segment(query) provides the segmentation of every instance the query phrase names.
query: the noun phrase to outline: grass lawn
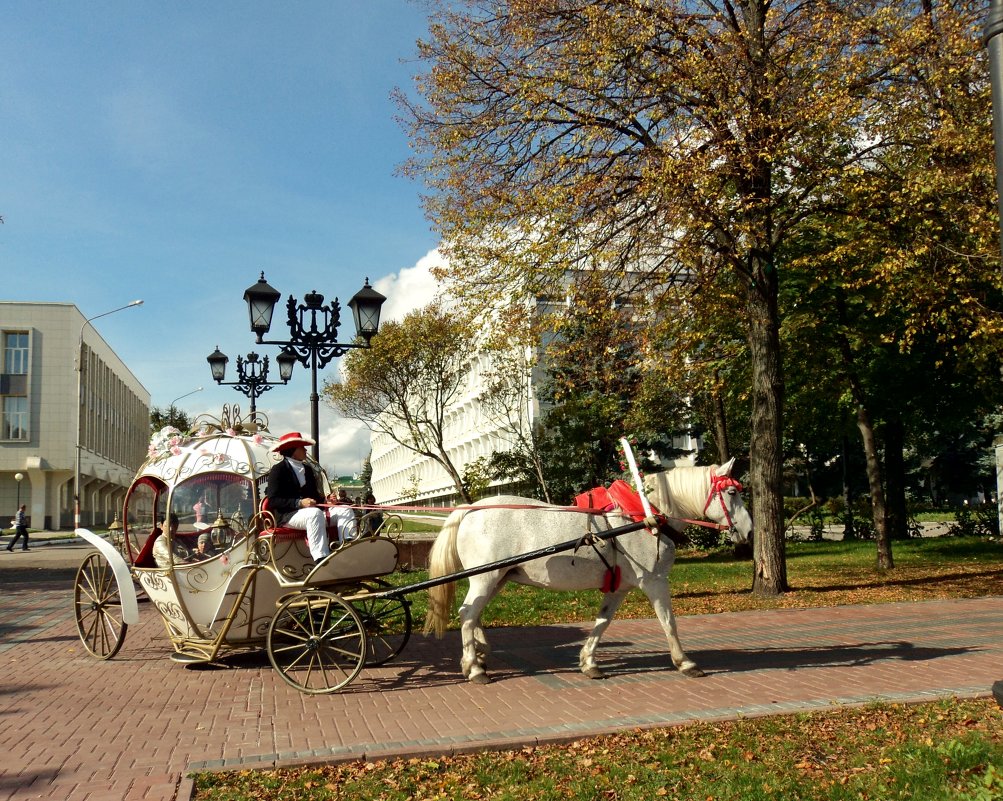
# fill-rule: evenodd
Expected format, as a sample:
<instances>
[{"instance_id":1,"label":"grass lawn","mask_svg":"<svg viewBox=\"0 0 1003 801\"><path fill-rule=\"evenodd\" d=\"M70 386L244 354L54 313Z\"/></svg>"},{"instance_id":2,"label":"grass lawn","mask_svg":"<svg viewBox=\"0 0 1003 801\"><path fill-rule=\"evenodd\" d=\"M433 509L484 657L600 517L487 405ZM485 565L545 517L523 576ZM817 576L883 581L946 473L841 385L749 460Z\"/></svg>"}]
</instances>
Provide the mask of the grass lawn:
<instances>
[{"instance_id":1,"label":"grass lawn","mask_svg":"<svg viewBox=\"0 0 1003 801\"><path fill-rule=\"evenodd\" d=\"M1003 715L988 701L962 701L908 706L892 705L629 732L561 745L447 758L398 760L259 772L201 774L197 780L197 801L235 801L242 799L333 801L408 801L412 799L494 799L510 801L533 799L644 801L663 798L684 801L806 801L884 799L988 801L1003 798Z\"/></svg>"},{"instance_id":2,"label":"grass lawn","mask_svg":"<svg viewBox=\"0 0 1003 801\"><path fill-rule=\"evenodd\" d=\"M417 759L256 772L203 773L196 776L196 801L375 799L538 799L636 801L665 798L683 801L755 801L885 799L990 801L1003 798L1003 714L993 701L974 700L912 705L886 704L869 707L620 733L564 745L436 759ZM875 568L875 544L869 541L790 543L786 551L790 592L775 599L751 596L751 564L723 553L680 552L672 576L675 612L684 615L755 609L788 608L1003 595L1003 544L995 540L945 537L894 542L895 569L883 573ZM599 592L560 593L510 586L495 599L484 618L488 625L530 625L591 620L599 601ZM633 592L619 616L651 617L651 609L642 595ZM424 616L425 594L413 594L416 628ZM418 582L425 574L417 572L393 576L400 585Z\"/></svg>"},{"instance_id":3,"label":"grass lawn","mask_svg":"<svg viewBox=\"0 0 1003 801\"><path fill-rule=\"evenodd\" d=\"M773 599L752 596L751 562L734 558L729 552L679 551L671 576L674 612L679 615L785 608L794 608L1003 595L1003 543L979 538L943 537L897 541L892 545L896 568L888 572L876 569L876 547L874 541L831 542L790 542L786 548L789 592ZM534 625L591 620L601 599L598 591L552 592L509 584L486 609L483 621L488 625ZM637 591L629 595L617 617L652 617L651 607L644 595ZM412 595L414 618L424 620L426 596L424 592ZM398 573L391 579L400 586L426 578L424 572ZM456 595L462 598L467 582L461 581Z\"/></svg>"}]
</instances>

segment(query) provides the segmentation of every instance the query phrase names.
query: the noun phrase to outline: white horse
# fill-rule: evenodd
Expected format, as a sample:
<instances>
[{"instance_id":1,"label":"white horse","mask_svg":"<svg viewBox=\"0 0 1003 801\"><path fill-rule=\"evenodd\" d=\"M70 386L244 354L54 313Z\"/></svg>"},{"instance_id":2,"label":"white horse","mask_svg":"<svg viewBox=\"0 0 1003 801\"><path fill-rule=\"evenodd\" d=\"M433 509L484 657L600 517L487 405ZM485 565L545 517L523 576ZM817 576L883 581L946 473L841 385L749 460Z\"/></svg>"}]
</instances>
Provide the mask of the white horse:
<instances>
[{"instance_id":1,"label":"white horse","mask_svg":"<svg viewBox=\"0 0 1003 801\"><path fill-rule=\"evenodd\" d=\"M507 581L557 590L601 589L616 574L620 584L606 591L594 626L580 653L579 668L589 678L604 678L593 656L602 636L629 590L640 588L649 599L668 640L673 663L683 674L695 677L705 675L681 648L672 611L668 578L675 552L673 541L663 533L656 536L644 529L619 535L607 542L541 557L523 563L470 576L468 593L459 609L462 644L461 666L464 676L474 683L488 683L485 664L489 649L480 620L484 608ZM594 514L511 495L486 499L450 513L430 552L429 579L506 559L633 522L621 513ZM747 542L752 533L752 520L740 494L741 486L729 476L735 459L722 466L677 468L645 477L646 494L677 532L687 527L687 519L707 519L728 528L735 543ZM456 582L431 587L425 630L443 636L453 604Z\"/></svg>"}]
</instances>

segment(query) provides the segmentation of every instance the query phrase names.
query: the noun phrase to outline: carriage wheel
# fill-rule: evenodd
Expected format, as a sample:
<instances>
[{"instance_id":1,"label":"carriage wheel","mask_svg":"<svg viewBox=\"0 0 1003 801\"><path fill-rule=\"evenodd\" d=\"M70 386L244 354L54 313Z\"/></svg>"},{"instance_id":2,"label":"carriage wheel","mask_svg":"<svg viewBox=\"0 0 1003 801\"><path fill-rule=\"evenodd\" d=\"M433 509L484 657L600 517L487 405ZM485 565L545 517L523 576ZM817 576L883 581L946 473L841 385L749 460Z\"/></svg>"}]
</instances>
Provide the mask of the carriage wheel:
<instances>
[{"instance_id":1,"label":"carriage wheel","mask_svg":"<svg viewBox=\"0 0 1003 801\"><path fill-rule=\"evenodd\" d=\"M120 593L116 577L107 559L99 551L87 555L77 572L74 581L74 599L76 626L81 641L87 651L99 659L107 660L115 656L123 643L128 627L123 618Z\"/></svg>"},{"instance_id":2,"label":"carriage wheel","mask_svg":"<svg viewBox=\"0 0 1003 801\"><path fill-rule=\"evenodd\" d=\"M333 593L320 590L308 590L291 597L281 604L269 626L266 645L269 660L285 682L305 693L317 694L334 692L352 681L363 668L367 650L365 630L358 615L351 605Z\"/></svg>"},{"instance_id":3,"label":"carriage wheel","mask_svg":"<svg viewBox=\"0 0 1003 801\"><path fill-rule=\"evenodd\" d=\"M400 597L369 598L353 596L351 602L361 619L367 635L367 651L365 665L376 666L384 664L398 656L409 640L412 628L412 620L409 601ZM362 588L364 592L380 592L392 587L391 583L375 578L372 582L363 583Z\"/></svg>"}]
</instances>

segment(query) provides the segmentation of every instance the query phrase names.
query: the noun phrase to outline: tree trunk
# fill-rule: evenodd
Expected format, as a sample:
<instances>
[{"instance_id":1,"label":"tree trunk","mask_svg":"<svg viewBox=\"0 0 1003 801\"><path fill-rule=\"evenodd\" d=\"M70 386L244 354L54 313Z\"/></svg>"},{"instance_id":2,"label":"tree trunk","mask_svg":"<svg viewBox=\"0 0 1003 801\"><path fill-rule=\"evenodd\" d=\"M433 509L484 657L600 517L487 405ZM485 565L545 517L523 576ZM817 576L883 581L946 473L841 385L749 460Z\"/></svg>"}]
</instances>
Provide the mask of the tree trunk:
<instances>
[{"instance_id":1,"label":"tree trunk","mask_svg":"<svg viewBox=\"0 0 1003 801\"><path fill-rule=\"evenodd\" d=\"M889 569L894 566L890 544L888 537L884 490L882 479L882 472L873 425L867 407L860 403L857 416L858 426L861 433L867 466L867 473L872 504L873 521L877 545L877 568L882 569Z\"/></svg>"},{"instance_id":2,"label":"tree trunk","mask_svg":"<svg viewBox=\"0 0 1003 801\"><path fill-rule=\"evenodd\" d=\"M751 419L750 468L755 525L753 594L764 596L774 596L788 590L785 558L782 492L782 418L783 390L777 305L777 274L770 264L758 256L753 256L753 282L749 287L747 300L753 400Z\"/></svg>"},{"instance_id":3,"label":"tree trunk","mask_svg":"<svg viewBox=\"0 0 1003 801\"><path fill-rule=\"evenodd\" d=\"M718 464L725 464L730 458L730 445L728 439L727 421L723 397L719 388L719 372L715 371L714 377L715 381L715 388L712 392L713 421L718 454Z\"/></svg>"},{"instance_id":4,"label":"tree trunk","mask_svg":"<svg viewBox=\"0 0 1003 801\"><path fill-rule=\"evenodd\" d=\"M842 438L842 489L845 512L843 536L844 541L856 539L856 534L854 521L853 498L851 486L848 456L849 452L849 438L845 433Z\"/></svg>"},{"instance_id":5,"label":"tree trunk","mask_svg":"<svg viewBox=\"0 0 1003 801\"><path fill-rule=\"evenodd\" d=\"M887 512L887 521L889 540L908 538L905 486L904 435L904 427L900 418L888 420L884 427L885 477Z\"/></svg>"}]
</instances>

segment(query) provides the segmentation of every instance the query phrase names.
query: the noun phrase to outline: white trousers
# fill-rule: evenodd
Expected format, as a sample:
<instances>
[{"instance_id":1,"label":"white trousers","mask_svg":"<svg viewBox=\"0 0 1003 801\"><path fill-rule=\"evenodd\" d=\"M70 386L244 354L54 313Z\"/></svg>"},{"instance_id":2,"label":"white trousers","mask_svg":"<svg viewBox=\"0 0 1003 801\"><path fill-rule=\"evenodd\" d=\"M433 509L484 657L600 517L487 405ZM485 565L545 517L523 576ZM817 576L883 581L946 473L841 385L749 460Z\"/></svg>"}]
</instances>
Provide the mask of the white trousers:
<instances>
[{"instance_id":1,"label":"white trousers","mask_svg":"<svg viewBox=\"0 0 1003 801\"><path fill-rule=\"evenodd\" d=\"M327 532L328 517L337 522L339 535L342 541L355 539L357 532L357 526L354 510L346 506L326 508L314 506L298 509L283 525L287 527L305 530L309 549L314 560L319 561L331 553Z\"/></svg>"}]
</instances>

